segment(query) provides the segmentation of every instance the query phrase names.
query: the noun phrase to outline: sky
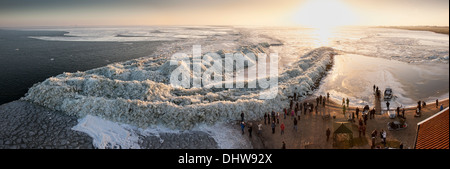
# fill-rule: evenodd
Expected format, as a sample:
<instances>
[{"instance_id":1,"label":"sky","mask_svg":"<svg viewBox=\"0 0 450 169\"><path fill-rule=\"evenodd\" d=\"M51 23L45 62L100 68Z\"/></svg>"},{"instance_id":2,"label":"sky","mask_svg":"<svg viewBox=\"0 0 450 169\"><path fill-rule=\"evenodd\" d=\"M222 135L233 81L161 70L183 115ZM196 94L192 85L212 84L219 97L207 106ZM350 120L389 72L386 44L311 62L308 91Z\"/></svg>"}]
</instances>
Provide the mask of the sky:
<instances>
[{"instance_id":1,"label":"sky","mask_svg":"<svg viewBox=\"0 0 450 169\"><path fill-rule=\"evenodd\" d=\"M418 25L449 26L449 0L125 0L79 0L75 1L57 0L0 0L0 27L29 26L91 26L122 25L126 26L133 25L247 25L298 26L324 27L354 25L385 26L414 26Z\"/></svg>"}]
</instances>

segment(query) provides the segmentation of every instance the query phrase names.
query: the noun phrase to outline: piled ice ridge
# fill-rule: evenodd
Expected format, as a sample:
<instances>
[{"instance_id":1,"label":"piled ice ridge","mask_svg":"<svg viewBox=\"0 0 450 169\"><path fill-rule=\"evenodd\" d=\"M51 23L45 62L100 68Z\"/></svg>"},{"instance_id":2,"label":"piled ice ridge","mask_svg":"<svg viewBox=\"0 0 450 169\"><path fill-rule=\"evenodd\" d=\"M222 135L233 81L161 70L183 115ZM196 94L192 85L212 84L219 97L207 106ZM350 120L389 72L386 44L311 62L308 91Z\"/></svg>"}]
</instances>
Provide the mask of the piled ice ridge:
<instances>
[{"instance_id":1,"label":"piled ice ridge","mask_svg":"<svg viewBox=\"0 0 450 169\"><path fill-rule=\"evenodd\" d=\"M254 89L200 88L174 88L169 84L170 74L175 68L169 64L169 56L146 57L111 65L83 72L65 73L49 78L42 82L34 85L22 99L56 110L80 117L84 117L88 115L99 116L112 121L135 125L144 128L155 125L161 125L174 129L190 129L199 124L213 124L218 121L239 120L241 112L245 112L247 120L261 118L265 112L279 111L288 106L289 101L287 96L297 92L302 96L310 94L332 61L332 56L338 53L331 48L317 48L302 57L286 69L279 73L278 94L274 99L266 100L260 100L259 95L264 89L258 88ZM270 45L264 43L242 47L230 52L222 51L217 52L223 59L225 53L268 53L270 49ZM238 67L236 71L242 71L247 68L255 65L251 62L243 67ZM210 64L206 63L201 67L208 68ZM193 56L187 56L191 61ZM195 74L190 75L195 78Z\"/></svg>"}]
</instances>

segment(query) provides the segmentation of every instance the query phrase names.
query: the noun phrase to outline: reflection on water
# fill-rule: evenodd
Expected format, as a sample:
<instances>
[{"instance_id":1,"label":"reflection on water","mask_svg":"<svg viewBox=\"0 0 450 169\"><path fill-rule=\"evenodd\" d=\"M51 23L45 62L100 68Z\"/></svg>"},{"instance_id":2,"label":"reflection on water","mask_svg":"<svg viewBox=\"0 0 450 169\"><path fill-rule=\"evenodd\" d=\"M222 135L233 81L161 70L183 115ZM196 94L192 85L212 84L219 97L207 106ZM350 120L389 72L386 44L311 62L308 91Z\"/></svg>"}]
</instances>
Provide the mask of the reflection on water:
<instances>
[{"instance_id":1,"label":"reflection on water","mask_svg":"<svg viewBox=\"0 0 450 169\"><path fill-rule=\"evenodd\" d=\"M328 92L336 99L340 100L344 97L348 97L355 104L362 105L367 103L371 104L374 102L372 93L374 84L378 86L382 91L387 87L391 87L398 98L397 101L404 105L415 105L418 100L430 101L437 98L448 97L449 85L449 64L410 64L398 61L351 54L339 55L335 57L335 63L333 69L323 81L317 93L324 95Z\"/></svg>"}]
</instances>

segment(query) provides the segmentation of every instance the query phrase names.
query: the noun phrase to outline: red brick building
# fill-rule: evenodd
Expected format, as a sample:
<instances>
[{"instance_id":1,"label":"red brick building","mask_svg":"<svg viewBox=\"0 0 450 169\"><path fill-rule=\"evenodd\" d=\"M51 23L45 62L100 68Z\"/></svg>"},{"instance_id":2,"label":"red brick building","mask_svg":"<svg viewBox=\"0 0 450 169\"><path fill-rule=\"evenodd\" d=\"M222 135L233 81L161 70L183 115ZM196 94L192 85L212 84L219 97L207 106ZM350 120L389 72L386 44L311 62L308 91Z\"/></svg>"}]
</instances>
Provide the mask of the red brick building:
<instances>
[{"instance_id":1,"label":"red brick building","mask_svg":"<svg viewBox=\"0 0 450 169\"><path fill-rule=\"evenodd\" d=\"M417 134L414 149L449 149L449 107L424 120L418 123L417 130Z\"/></svg>"}]
</instances>

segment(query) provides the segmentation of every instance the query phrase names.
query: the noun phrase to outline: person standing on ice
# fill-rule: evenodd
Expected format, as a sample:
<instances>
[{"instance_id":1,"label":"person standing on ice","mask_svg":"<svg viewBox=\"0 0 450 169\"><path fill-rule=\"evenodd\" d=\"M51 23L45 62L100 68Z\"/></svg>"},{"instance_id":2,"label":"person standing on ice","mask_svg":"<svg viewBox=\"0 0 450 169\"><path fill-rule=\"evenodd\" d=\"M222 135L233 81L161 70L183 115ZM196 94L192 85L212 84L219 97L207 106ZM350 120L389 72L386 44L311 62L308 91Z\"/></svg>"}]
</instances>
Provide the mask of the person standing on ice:
<instances>
[{"instance_id":1,"label":"person standing on ice","mask_svg":"<svg viewBox=\"0 0 450 169\"><path fill-rule=\"evenodd\" d=\"M439 104L438 106L439 103L437 98L436 101L436 108L438 108Z\"/></svg>"},{"instance_id":2,"label":"person standing on ice","mask_svg":"<svg viewBox=\"0 0 450 169\"><path fill-rule=\"evenodd\" d=\"M342 105L345 105L345 100L346 99L342 98Z\"/></svg>"},{"instance_id":3,"label":"person standing on ice","mask_svg":"<svg viewBox=\"0 0 450 169\"><path fill-rule=\"evenodd\" d=\"M245 116L243 111L241 114L241 122L244 122L244 116Z\"/></svg>"},{"instance_id":4,"label":"person standing on ice","mask_svg":"<svg viewBox=\"0 0 450 169\"><path fill-rule=\"evenodd\" d=\"M389 105L390 105L389 101L386 102L387 109L389 112Z\"/></svg>"}]
</instances>

